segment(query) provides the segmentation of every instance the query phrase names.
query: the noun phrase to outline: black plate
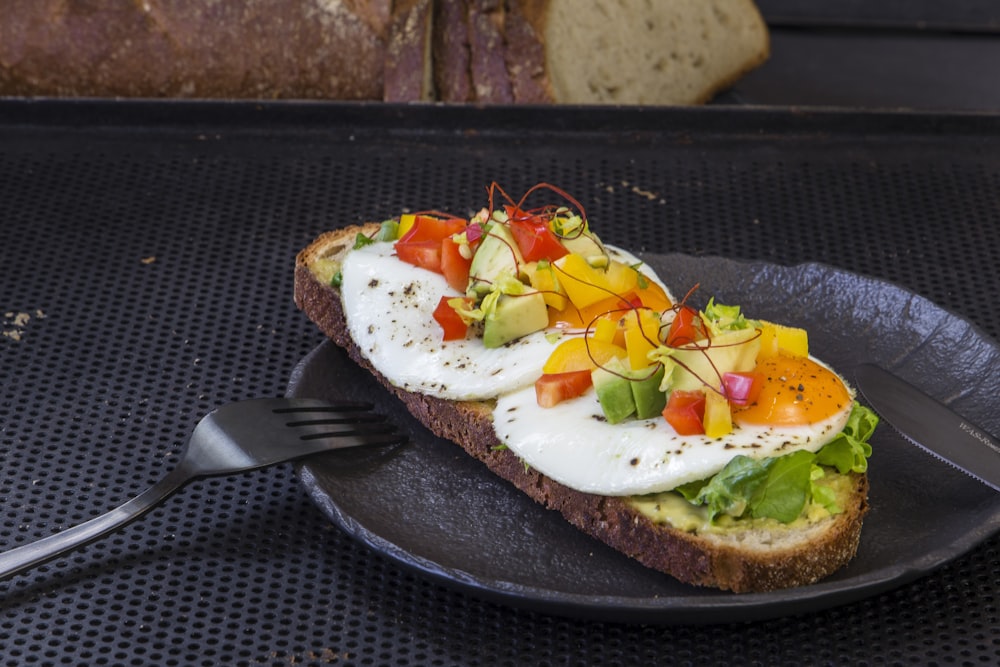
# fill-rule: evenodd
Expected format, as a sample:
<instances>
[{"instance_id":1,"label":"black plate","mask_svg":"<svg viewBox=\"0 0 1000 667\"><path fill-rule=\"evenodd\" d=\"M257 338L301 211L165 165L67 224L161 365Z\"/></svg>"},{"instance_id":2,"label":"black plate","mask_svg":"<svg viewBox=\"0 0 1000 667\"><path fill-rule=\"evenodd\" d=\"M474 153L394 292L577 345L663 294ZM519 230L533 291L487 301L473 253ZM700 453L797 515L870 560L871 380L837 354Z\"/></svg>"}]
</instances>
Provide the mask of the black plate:
<instances>
[{"instance_id":1,"label":"black plate","mask_svg":"<svg viewBox=\"0 0 1000 667\"><path fill-rule=\"evenodd\" d=\"M430 434L388 394L332 344L323 343L296 368L288 390L291 395L369 400L399 423L411 438L408 445L385 449L350 450L315 458L299 468L300 479L314 501L336 525L374 550L426 575L489 599L544 612L612 621L670 624L744 621L813 611L861 599L906 583L962 554L1000 530L1000 495L907 444L886 424L874 435L870 471L872 508L864 526L859 554L847 567L819 584L764 594L734 594L687 586L638 564L573 529L554 512L546 511L453 445ZM808 327L811 351L849 377L855 363L876 362L896 371L994 433L1000 432L995 396L1000 395L1000 347L968 322L897 286L816 264L789 267L672 255L643 258L681 295L697 282L699 304L713 294L721 303L739 303L750 316Z\"/></svg>"}]
</instances>

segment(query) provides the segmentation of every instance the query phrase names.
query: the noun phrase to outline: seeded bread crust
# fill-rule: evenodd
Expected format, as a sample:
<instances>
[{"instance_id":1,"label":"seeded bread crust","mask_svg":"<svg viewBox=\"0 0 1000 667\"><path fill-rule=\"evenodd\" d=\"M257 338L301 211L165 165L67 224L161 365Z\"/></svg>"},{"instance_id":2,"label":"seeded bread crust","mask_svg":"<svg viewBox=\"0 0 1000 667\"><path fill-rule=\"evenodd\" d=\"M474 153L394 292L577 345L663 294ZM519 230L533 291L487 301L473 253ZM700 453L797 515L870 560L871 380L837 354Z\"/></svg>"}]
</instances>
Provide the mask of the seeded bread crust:
<instances>
[{"instance_id":1,"label":"seeded bread crust","mask_svg":"<svg viewBox=\"0 0 1000 667\"><path fill-rule=\"evenodd\" d=\"M298 254L295 267L294 302L333 342L344 348L353 360L367 370L404 403L409 411L434 434L456 443L492 471L547 508L560 512L563 517L582 531L651 568L662 571L685 583L740 592L761 592L810 584L845 566L857 552L863 518L867 511L868 480L865 475L851 474L854 495L844 512L796 531L749 530L737 535L695 534L651 521L630 505L627 498L602 496L576 491L551 480L534 469L526 468L516 455L501 447L492 427L492 402L457 402L409 392L394 386L369 363L349 335L338 289L319 281L310 268L317 259L339 259L350 249L358 232L370 235L379 229L376 222L325 233Z\"/></svg>"}]
</instances>

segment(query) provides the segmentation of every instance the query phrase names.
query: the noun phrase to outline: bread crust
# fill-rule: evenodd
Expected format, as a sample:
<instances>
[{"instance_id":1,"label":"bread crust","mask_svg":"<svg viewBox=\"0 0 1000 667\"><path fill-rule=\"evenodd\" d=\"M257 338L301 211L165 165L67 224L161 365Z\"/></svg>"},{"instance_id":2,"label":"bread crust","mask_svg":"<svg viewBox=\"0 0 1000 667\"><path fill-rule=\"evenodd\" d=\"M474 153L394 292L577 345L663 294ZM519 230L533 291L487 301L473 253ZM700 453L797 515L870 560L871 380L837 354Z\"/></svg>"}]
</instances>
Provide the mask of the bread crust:
<instances>
[{"instance_id":1,"label":"bread crust","mask_svg":"<svg viewBox=\"0 0 1000 667\"><path fill-rule=\"evenodd\" d=\"M555 510L578 529L647 566L666 573L685 583L740 592L759 592L810 584L831 574L851 560L857 551L863 518L868 510L868 481L866 475L851 473L852 503L841 513L812 524L793 539L771 544L725 539L714 534L700 535L653 522L630 504L627 498L587 494L567 487L526 466L516 455L501 446L492 426L492 403L451 401L405 391L393 385L371 365L349 335L338 290L319 281L310 267L316 259L340 258L349 250L357 233L372 235L379 228L376 222L324 233L297 255L294 278L294 302L333 342L345 349L348 355L402 401L409 411L434 434L456 443L495 473L548 509Z\"/></svg>"}]
</instances>

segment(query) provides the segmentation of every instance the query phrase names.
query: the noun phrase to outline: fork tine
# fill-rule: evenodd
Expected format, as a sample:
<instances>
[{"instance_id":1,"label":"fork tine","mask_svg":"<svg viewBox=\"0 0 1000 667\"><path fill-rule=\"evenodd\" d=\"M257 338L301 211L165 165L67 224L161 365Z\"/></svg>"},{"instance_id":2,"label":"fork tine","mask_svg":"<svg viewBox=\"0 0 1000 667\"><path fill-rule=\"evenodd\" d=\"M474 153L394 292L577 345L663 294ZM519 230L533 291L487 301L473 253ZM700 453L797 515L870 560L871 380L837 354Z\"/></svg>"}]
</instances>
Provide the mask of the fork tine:
<instances>
[{"instance_id":1,"label":"fork tine","mask_svg":"<svg viewBox=\"0 0 1000 667\"><path fill-rule=\"evenodd\" d=\"M286 425L293 428L300 427L318 425L347 424L380 423L386 421L386 416L374 413L358 413L348 414L332 413L328 416L317 419L310 419L286 422Z\"/></svg>"},{"instance_id":2,"label":"fork tine","mask_svg":"<svg viewBox=\"0 0 1000 667\"><path fill-rule=\"evenodd\" d=\"M343 424L339 423L323 424L314 424L306 428L297 430L305 431L300 436L300 440L314 440L334 437L376 435L390 434L396 432L396 426L386 423L373 423L368 422L357 424Z\"/></svg>"},{"instance_id":3,"label":"fork tine","mask_svg":"<svg viewBox=\"0 0 1000 667\"><path fill-rule=\"evenodd\" d=\"M371 403L351 401L340 401L336 403L312 405L295 405L276 408L272 411L276 414L311 413L326 413L356 411L365 411L370 410L374 407Z\"/></svg>"}]
</instances>

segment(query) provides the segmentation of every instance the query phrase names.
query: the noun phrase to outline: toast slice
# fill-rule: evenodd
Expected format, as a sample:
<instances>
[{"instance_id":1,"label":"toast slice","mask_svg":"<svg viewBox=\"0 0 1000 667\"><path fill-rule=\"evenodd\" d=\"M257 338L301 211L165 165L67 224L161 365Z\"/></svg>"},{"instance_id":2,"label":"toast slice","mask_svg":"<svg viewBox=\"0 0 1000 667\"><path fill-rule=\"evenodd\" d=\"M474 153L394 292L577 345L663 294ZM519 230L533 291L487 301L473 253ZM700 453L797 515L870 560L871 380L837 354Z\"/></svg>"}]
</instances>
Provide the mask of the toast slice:
<instances>
[{"instance_id":1,"label":"toast slice","mask_svg":"<svg viewBox=\"0 0 1000 667\"><path fill-rule=\"evenodd\" d=\"M661 505L668 505L669 495L614 497L585 493L569 488L524 465L516 455L501 446L492 428L492 401L453 401L410 392L392 385L369 361L349 334L339 291L330 281L359 233L372 236L379 230L378 222L344 228L323 234L298 254L294 274L294 302L333 342L344 348L353 360L373 374L432 433L456 443L492 471L548 509L555 510L583 532L646 565L686 583L740 592L759 592L810 584L842 568L856 553L867 504L868 480L865 474L850 473L839 477L838 501L844 512L786 525L770 520L758 520L723 530L705 530L673 518L660 518Z\"/></svg>"}]
</instances>

